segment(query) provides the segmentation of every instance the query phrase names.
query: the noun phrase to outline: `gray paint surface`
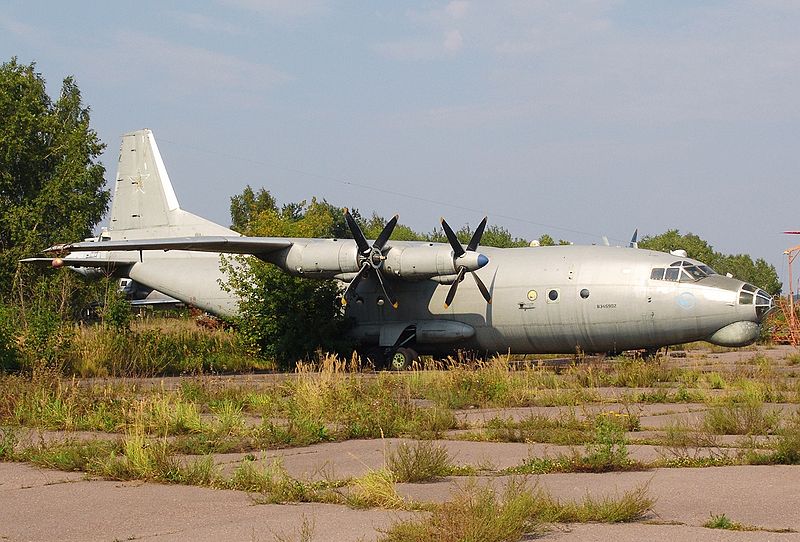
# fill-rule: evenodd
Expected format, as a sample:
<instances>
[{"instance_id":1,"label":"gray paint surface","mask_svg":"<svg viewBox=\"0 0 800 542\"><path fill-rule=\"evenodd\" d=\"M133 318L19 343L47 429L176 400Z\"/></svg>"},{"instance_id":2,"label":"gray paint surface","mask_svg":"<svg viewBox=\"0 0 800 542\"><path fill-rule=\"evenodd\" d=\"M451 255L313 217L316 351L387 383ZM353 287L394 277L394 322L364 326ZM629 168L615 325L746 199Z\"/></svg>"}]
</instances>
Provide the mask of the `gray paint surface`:
<instances>
[{"instance_id":1,"label":"gray paint surface","mask_svg":"<svg viewBox=\"0 0 800 542\"><path fill-rule=\"evenodd\" d=\"M490 262L476 271L492 295L492 304L487 304L472 280L465 280L449 309L443 303L457 267L449 244L391 241L386 245L381 272L400 301L396 310L383 300L383 293L374 279L368 277L357 287L358 302L348 304L347 312L358 321L354 334L363 342L392 346L402 332L424 322L438 328L439 341L415 342L419 351L459 348L522 353L552 353L597 352L645 349L698 340L709 340L731 346L747 345L757 338L758 327L766 308L738 301L744 282L718 274L681 282L650 279L652 268L666 268L677 261L696 266L702 263L669 254L626 247L594 246L569 246L504 249L478 247ZM360 267L355 241L347 239L296 239L246 237L180 209L151 130L142 130L123 135L108 241L67 245L68 249L104 254L111 261L125 261L129 277L161 292L214 313L235 314L237 300L220 285L226 280L219 268L221 253L249 254L274 264L291 274L313 278L351 277ZM131 250L139 256L131 265Z\"/></svg>"}]
</instances>

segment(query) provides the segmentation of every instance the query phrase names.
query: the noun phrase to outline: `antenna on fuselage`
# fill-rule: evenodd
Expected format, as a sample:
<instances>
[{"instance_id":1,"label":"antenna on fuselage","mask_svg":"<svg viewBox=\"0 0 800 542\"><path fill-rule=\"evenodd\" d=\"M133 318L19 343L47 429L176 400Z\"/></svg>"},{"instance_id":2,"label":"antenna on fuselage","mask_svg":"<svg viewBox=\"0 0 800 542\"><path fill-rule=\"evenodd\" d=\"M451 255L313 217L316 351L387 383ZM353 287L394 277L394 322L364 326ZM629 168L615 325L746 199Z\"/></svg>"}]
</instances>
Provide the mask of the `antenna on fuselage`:
<instances>
[{"instance_id":1,"label":"antenna on fuselage","mask_svg":"<svg viewBox=\"0 0 800 542\"><path fill-rule=\"evenodd\" d=\"M629 245L630 248L633 248L638 249L638 240L637 242L638 234L638 228L636 228L631 238Z\"/></svg>"}]
</instances>

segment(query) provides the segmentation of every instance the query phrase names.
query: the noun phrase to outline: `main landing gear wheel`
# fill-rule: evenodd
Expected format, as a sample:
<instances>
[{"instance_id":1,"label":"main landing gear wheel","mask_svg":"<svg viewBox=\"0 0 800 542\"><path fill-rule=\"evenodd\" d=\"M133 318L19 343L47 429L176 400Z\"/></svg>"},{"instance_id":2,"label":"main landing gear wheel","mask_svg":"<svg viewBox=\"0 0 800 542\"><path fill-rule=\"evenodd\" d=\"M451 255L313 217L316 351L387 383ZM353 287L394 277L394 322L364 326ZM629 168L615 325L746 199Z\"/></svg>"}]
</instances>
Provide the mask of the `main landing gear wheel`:
<instances>
[{"instance_id":1,"label":"main landing gear wheel","mask_svg":"<svg viewBox=\"0 0 800 542\"><path fill-rule=\"evenodd\" d=\"M400 371L407 370L414 361L418 359L418 354L411 348L400 347L393 351L389 359L388 368L395 371Z\"/></svg>"}]
</instances>

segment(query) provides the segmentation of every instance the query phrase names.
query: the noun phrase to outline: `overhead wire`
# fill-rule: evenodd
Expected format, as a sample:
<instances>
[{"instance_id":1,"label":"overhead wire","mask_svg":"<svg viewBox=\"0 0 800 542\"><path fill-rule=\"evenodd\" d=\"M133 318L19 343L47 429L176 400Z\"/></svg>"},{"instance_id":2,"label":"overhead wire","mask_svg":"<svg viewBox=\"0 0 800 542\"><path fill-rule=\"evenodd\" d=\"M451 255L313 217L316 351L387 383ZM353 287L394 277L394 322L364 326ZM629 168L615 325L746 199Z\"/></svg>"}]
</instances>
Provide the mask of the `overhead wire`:
<instances>
[{"instance_id":1,"label":"overhead wire","mask_svg":"<svg viewBox=\"0 0 800 542\"><path fill-rule=\"evenodd\" d=\"M248 162L256 165L269 167L280 170L361 189L402 198L429 203L460 210L478 213L483 213L487 211L443 201L436 200L407 193L381 188L347 179L343 179L327 175L324 175L271 162L249 158L217 150L208 149L159 137L158 141L206 154L210 154L241 162ZM532 220L489 210L491 216L519 222L559 231L595 238L604 238L600 234L573 229L537 222ZM627 245L627 241L613 238L608 239Z\"/></svg>"}]
</instances>

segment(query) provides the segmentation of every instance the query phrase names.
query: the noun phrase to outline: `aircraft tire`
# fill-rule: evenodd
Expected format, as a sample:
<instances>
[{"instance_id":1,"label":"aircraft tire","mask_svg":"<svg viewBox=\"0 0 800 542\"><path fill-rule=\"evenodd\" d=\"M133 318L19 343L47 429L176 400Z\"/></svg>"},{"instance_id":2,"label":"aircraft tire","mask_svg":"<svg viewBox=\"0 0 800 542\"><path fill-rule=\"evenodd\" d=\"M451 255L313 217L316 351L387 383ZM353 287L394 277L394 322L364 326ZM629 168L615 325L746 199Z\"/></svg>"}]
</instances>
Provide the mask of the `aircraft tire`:
<instances>
[{"instance_id":1,"label":"aircraft tire","mask_svg":"<svg viewBox=\"0 0 800 542\"><path fill-rule=\"evenodd\" d=\"M399 371L407 370L416 359L418 359L418 354L413 349L401 347L393 351L389 357L387 366L390 370Z\"/></svg>"}]
</instances>

